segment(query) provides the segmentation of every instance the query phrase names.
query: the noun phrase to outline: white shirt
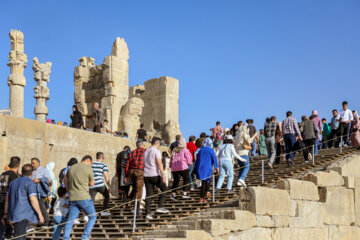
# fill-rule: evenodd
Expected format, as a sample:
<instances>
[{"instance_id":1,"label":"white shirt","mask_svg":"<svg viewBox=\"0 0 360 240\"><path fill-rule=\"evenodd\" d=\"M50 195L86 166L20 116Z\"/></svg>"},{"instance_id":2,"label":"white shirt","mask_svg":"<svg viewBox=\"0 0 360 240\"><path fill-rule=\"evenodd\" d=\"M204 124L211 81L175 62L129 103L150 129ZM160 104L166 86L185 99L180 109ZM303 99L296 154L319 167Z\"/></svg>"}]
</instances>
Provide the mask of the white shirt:
<instances>
[{"instance_id":1,"label":"white shirt","mask_svg":"<svg viewBox=\"0 0 360 240\"><path fill-rule=\"evenodd\" d=\"M349 109L345 110L346 111L342 110L341 110L336 119L339 120L341 117L342 121L342 122L351 121L353 121L353 115L351 110Z\"/></svg>"},{"instance_id":2,"label":"white shirt","mask_svg":"<svg viewBox=\"0 0 360 240\"><path fill-rule=\"evenodd\" d=\"M69 208L66 208L62 205L66 204L66 199L62 198L58 198L55 203L54 206L53 211L54 209L54 216L63 216L65 217L67 213L68 209Z\"/></svg>"}]
</instances>

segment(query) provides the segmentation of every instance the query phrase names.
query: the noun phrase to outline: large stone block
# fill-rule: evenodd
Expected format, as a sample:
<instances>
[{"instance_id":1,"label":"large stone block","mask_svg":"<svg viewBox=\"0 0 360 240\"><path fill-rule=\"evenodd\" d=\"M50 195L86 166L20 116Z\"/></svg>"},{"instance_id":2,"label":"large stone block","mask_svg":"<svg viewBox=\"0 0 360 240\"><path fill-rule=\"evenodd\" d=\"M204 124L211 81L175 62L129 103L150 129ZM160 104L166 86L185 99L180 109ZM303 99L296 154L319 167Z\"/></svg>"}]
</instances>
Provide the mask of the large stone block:
<instances>
[{"instance_id":1,"label":"large stone block","mask_svg":"<svg viewBox=\"0 0 360 240\"><path fill-rule=\"evenodd\" d=\"M360 160L360 156L359 154L355 154L345 159L337 166L331 166L328 168L326 169L331 170L338 172L340 175L345 176L351 176L360 177L360 163L359 165Z\"/></svg>"},{"instance_id":2,"label":"large stone block","mask_svg":"<svg viewBox=\"0 0 360 240\"><path fill-rule=\"evenodd\" d=\"M319 196L317 187L313 182L297 180L295 179L284 179L277 182L277 187L284 190L288 191L291 199L304 200L308 200L317 201L319 200Z\"/></svg>"},{"instance_id":3,"label":"large stone block","mask_svg":"<svg viewBox=\"0 0 360 240\"><path fill-rule=\"evenodd\" d=\"M311 173L310 173L303 177L303 180L312 182L316 184L317 186L324 187L338 186L342 186L344 185L344 181L343 177L336 172L334 171L322 172L324 171L317 171L319 172Z\"/></svg>"},{"instance_id":4,"label":"large stone block","mask_svg":"<svg viewBox=\"0 0 360 240\"><path fill-rule=\"evenodd\" d=\"M259 227L273 227L274 223L271 217L269 216L257 215L256 218L256 226Z\"/></svg>"},{"instance_id":5,"label":"large stone block","mask_svg":"<svg viewBox=\"0 0 360 240\"><path fill-rule=\"evenodd\" d=\"M288 216L272 216L273 226L274 227L288 227L290 222L290 217Z\"/></svg>"},{"instance_id":6,"label":"large stone block","mask_svg":"<svg viewBox=\"0 0 360 240\"><path fill-rule=\"evenodd\" d=\"M290 227L321 227L323 226L323 222L324 212L323 203L307 201L297 201L297 216L295 217L291 217L290 220Z\"/></svg>"},{"instance_id":7,"label":"large stone block","mask_svg":"<svg viewBox=\"0 0 360 240\"><path fill-rule=\"evenodd\" d=\"M251 187L242 192L242 194L248 194L249 203L241 206L247 209L242 210L248 210L258 215L277 215L275 216L282 215L289 216L290 212L290 197L288 192L284 190L275 189L262 187Z\"/></svg>"},{"instance_id":8,"label":"large stone block","mask_svg":"<svg viewBox=\"0 0 360 240\"><path fill-rule=\"evenodd\" d=\"M233 231L241 231L249 229L255 226L256 222L255 215L247 211L235 210L234 211L222 212L221 216L227 219L211 219L199 220L197 223L197 227L210 233L211 235L216 236L224 235Z\"/></svg>"},{"instance_id":9,"label":"large stone block","mask_svg":"<svg viewBox=\"0 0 360 240\"><path fill-rule=\"evenodd\" d=\"M355 186L355 177L353 176L345 176L344 179L344 186L347 188L351 188L352 190Z\"/></svg>"},{"instance_id":10,"label":"large stone block","mask_svg":"<svg viewBox=\"0 0 360 240\"><path fill-rule=\"evenodd\" d=\"M272 240L328 240L328 232L327 228L274 228L273 231L272 236ZM253 238L248 238L251 239Z\"/></svg>"},{"instance_id":11,"label":"large stone block","mask_svg":"<svg viewBox=\"0 0 360 240\"><path fill-rule=\"evenodd\" d=\"M333 224L338 225L352 225L355 221L355 216L354 195L354 191L351 189L347 189L343 187L327 187L325 188L320 188L319 192L320 196L320 200L324 202L324 212L325 210L324 219L324 223L329 225Z\"/></svg>"},{"instance_id":12,"label":"large stone block","mask_svg":"<svg viewBox=\"0 0 360 240\"><path fill-rule=\"evenodd\" d=\"M216 240L256 240L254 239L263 240L272 240L271 233L272 235L272 232L270 228L260 228L256 227L245 231L237 232L221 236L215 237ZM199 240L201 239L196 239Z\"/></svg>"},{"instance_id":13,"label":"large stone block","mask_svg":"<svg viewBox=\"0 0 360 240\"><path fill-rule=\"evenodd\" d=\"M360 229L359 227L349 226L329 226L329 240L356 240L360 239Z\"/></svg>"},{"instance_id":14,"label":"large stone block","mask_svg":"<svg viewBox=\"0 0 360 240\"><path fill-rule=\"evenodd\" d=\"M355 186L354 192L355 204L354 203L355 209L355 222L357 226L360 226L360 177L356 177L354 186Z\"/></svg>"}]
</instances>

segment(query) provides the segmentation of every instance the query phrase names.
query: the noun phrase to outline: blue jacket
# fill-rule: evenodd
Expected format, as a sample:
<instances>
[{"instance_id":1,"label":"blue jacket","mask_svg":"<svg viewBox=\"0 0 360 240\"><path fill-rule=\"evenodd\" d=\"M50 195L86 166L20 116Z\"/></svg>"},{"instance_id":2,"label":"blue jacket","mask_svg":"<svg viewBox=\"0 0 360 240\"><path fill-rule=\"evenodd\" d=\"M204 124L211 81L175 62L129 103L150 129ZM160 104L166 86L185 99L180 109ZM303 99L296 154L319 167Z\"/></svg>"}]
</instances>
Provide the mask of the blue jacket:
<instances>
[{"instance_id":1,"label":"blue jacket","mask_svg":"<svg viewBox=\"0 0 360 240\"><path fill-rule=\"evenodd\" d=\"M213 170L213 165L215 167L214 168L218 168L217 159L215 155L215 153L213 149L208 147L202 147L198 153L197 154L197 158L195 163L195 167L197 179L199 179L210 182L210 178L212 174Z\"/></svg>"},{"instance_id":2,"label":"blue jacket","mask_svg":"<svg viewBox=\"0 0 360 240\"><path fill-rule=\"evenodd\" d=\"M49 180L46 178L39 178L40 182L36 184L38 198L45 198L51 195L50 188Z\"/></svg>"}]
</instances>

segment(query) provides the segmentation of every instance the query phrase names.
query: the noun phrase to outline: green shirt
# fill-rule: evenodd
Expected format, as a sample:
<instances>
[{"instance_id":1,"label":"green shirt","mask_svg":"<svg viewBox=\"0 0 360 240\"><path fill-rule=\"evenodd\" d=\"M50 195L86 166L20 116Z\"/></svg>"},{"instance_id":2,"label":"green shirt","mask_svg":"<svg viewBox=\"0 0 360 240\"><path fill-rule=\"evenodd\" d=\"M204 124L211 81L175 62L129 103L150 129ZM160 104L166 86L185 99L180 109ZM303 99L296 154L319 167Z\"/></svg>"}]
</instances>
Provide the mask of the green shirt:
<instances>
[{"instance_id":1,"label":"green shirt","mask_svg":"<svg viewBox=\"0 0 360 240\"><path fill-rule=\"evenodd\" d=\"M91 166L88 166L82 163L79 163L72 166L71 167L68 171L66 175L68 180L69 196L69 201L74 201L87 200L91 198L89 192L89 182L94 180L94 175Z\"/></svg>"}]
</instances>

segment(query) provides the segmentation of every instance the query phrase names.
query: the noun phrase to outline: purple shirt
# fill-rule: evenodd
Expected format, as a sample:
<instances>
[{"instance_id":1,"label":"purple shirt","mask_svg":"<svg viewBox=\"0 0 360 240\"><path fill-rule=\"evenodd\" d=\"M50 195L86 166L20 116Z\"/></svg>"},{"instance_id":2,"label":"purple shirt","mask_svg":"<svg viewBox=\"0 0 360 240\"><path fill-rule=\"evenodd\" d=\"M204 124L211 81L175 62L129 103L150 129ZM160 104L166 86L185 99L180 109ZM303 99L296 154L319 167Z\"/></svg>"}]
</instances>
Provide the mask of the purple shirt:
<instances>
[{"instance_id":1,"label":"purple shirt","mask_svg":"<svg viewBox=\"0 0 360 240\"><path fill-rule=\"evenodd\" d=\"M314 122L317 129L320 134L320 131L322 131L322 124L321 120L319 116L317 116L313 118L312 121Z\"/></svg>"},{"instance_id":2,"label":"purple shirt","mask_svg":"<svg viewBox=\"0 0 360 240\"><path fill-rule=\"evenodd\" d=\"M161 153L157 148L153 147L152 147L145 151L143 159L144 163L144 177L148 177L161 176L161 173L159 167L156 162L157 162L156 159L159 159L161 162Z\"/></svg>"}]
</instances>

